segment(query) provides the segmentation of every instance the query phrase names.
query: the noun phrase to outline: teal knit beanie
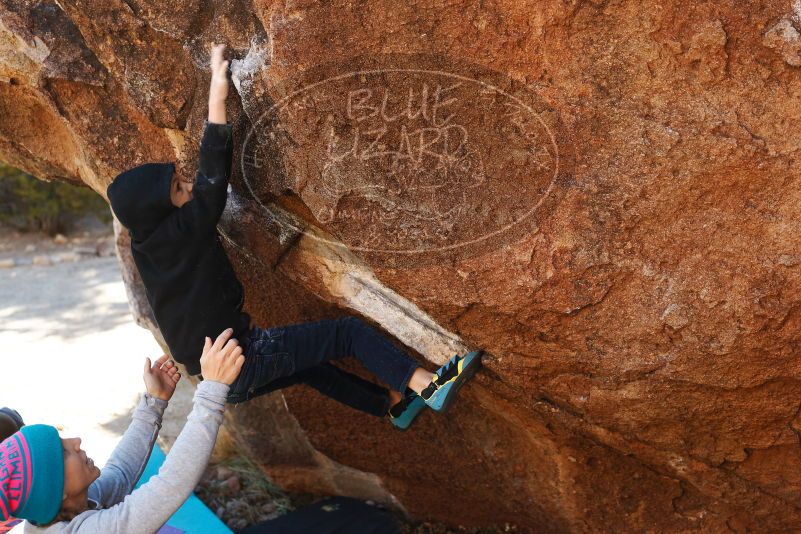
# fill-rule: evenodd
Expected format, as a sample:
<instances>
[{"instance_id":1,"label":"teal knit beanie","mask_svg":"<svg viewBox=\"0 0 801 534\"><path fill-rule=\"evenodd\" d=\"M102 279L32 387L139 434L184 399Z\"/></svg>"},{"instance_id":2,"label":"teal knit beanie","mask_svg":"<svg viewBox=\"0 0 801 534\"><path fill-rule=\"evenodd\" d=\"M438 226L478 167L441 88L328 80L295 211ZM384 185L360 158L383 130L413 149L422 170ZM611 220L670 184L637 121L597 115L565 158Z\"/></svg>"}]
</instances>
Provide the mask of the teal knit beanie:
<instances>
[{"instance_id":1,"label":"teal knit beanie","mask_svg":"<svg viewBox=\"0 0 801 534\"><path fill-rule=\"evenodd\" d=\"M0 444L0 520L14 517L27 520L35 524L41 525L49 523L55 518L61 507L64 485L64 467L62 442L56 429L48 425L30 425L23 428Z\"/></svg>"}]
</instances>

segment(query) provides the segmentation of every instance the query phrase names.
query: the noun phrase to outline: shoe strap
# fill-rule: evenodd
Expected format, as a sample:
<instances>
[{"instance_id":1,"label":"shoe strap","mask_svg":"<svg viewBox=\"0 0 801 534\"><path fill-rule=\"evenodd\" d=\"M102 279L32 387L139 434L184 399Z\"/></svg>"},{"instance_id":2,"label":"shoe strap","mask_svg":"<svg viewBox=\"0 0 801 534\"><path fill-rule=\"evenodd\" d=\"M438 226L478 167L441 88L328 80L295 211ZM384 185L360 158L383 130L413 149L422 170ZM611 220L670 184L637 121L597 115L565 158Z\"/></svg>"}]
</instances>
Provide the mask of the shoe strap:
<instances>
[{"instance_id":1,"label":"shoe strap","mask_svg":"<svg viewBox=\"0 0 801 534\"><path fill-rule=\"evenodd\" d=\"M388 413L391 418L397 418L407 409L408 405L407 399L404 396L399 402L389 408Z\"/></svg>"},{"instance_id":2,"label":"shoe strap","mask_svg":"<svg viewBox=\"0 0 801 534\"><path fill-rule=\"evenodd\" d=\"M428 400L439 388L439 385L435 381L431 381L425 389L421 391L421 396L424 400Z\"/></svg>"}]
</instances>

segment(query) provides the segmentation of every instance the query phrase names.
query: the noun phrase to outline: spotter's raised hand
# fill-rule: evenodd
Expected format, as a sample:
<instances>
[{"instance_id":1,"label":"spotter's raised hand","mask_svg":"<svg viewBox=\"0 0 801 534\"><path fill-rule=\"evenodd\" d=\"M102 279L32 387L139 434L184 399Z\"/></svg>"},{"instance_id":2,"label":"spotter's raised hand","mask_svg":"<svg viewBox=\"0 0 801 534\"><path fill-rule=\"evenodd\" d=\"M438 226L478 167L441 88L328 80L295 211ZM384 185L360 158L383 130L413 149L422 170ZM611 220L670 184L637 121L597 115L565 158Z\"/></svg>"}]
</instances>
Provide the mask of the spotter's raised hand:
<instances>
[{"instance_id":1,"label":"spotter's raised hand","mask_svg":"<svg viewBox=\"0 0 801 534\"><path fill-rule=\"evenodd\" d=\"M173 361L167 355L163 355L152 364L150 358L146 358L145 367L143 377L147 391L151 396L165 401L169 401L174 393L176 385L180 379L181 375Z\"/></svg>"}]
</instances>

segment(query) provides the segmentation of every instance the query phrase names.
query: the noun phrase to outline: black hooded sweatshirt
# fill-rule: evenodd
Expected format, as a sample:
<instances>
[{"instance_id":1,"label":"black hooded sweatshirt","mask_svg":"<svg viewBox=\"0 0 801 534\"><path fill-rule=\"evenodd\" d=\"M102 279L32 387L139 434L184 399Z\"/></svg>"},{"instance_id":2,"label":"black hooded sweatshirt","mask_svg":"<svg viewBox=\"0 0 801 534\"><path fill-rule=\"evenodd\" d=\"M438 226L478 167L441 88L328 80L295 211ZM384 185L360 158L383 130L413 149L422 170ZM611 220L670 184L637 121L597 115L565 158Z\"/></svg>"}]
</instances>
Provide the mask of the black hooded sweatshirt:
<instances>
[{"instance_id":1,"label":"black hooded sweatshirt","mask_svg":"<svg viewBox=\"0 0 801 534\"><path fill-rule=\"evenodd\" d=\"M200 148L199 165L193 189L193 198L178 209L170 201L170 187L175 165L171 163L147 163L126 171L117 176L106 191L115 216L129 230L133 258L145 286L147 297L163 336L174 358L186 366L189 373L200 374L199 363L205 336L215 339L226 328L234 328L234 337L240 338L249 328L250 317L241 311L244 293L219 239L216 226L226 204L232 157L232 129L230 124L217 124L206 121Z\"/></svg>"}]
</instances>

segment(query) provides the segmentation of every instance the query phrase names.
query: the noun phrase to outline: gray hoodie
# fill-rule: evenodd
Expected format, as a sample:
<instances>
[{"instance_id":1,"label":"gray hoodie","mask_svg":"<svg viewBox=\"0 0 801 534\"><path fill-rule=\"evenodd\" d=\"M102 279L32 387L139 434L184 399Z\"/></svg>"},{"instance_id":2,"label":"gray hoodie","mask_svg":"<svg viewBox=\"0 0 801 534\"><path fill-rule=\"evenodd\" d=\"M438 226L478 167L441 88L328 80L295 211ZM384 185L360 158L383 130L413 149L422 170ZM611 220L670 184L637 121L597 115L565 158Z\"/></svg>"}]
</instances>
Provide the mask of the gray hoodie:
<instances>
[{"instance_id":1,"label":"gray hoodie","mask_svg":"<svg viewBox=\"0 0 801 534\"><path fill-rule=\"evenodd\" d=\"M67 522L61 522L40 528L25 522L12 529L11 534L73 534L154 534L191 494L203 474L211 454L223 416L229 385L206 380L200 383L194 395L194 405L185 425L157 475L134 491L134 487L146 466L161 425L162 416L167 403L145 394L133 414L133 420L99 477L87 490L91 508Z\"/></svg>"}]
</instances>

